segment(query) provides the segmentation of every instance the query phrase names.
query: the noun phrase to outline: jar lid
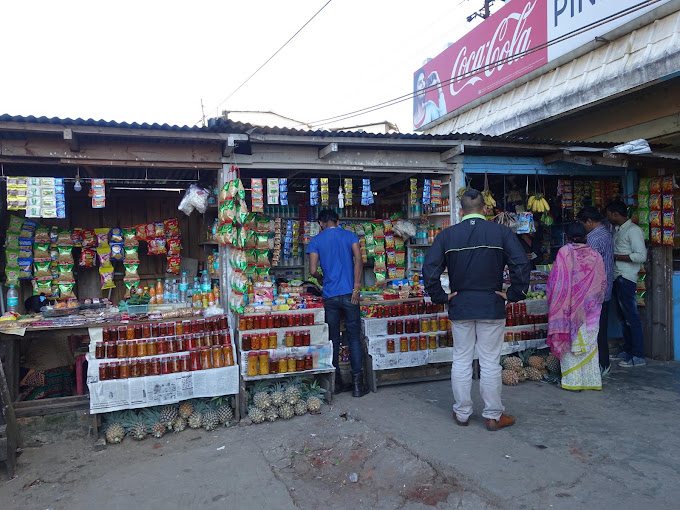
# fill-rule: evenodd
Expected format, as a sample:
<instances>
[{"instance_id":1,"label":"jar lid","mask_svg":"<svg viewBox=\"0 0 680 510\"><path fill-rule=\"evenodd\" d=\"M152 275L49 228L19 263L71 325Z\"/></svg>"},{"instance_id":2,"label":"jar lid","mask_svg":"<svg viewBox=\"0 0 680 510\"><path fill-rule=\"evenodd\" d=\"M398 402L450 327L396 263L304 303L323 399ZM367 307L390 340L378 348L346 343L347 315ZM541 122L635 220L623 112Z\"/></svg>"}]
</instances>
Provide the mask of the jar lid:
<instances>
[{"instance_id":1,"label":"jar lid","mask_svg":"<svg viewBox=\"0 0 680 510\"><path fill-rule=\"evenodd\" d=\"M258 356L258 352L256 351L252 351L248 353L248 357L254 357Z\"/></svg>"}]
</instances>

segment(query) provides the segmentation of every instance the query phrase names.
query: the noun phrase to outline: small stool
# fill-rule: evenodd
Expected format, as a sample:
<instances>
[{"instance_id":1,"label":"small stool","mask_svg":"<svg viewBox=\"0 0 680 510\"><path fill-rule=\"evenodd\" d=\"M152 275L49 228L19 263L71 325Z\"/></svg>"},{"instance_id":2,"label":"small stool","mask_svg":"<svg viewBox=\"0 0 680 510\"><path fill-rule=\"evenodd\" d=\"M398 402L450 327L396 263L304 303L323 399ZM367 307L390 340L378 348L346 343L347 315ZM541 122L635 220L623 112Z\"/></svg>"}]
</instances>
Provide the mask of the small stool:
<instances>
[{"instance_id":1,"label":"small stool","mask_svg":"<svg viewBox=\"0 0 680 510\"><path fill-rule=\"evenodd\" d=\"M87 363L86 356L85 354L80 354L75 357L76 369L76 383L77 395L84 395L84 388L83 365Z\"/></svg>"}]
</instances>

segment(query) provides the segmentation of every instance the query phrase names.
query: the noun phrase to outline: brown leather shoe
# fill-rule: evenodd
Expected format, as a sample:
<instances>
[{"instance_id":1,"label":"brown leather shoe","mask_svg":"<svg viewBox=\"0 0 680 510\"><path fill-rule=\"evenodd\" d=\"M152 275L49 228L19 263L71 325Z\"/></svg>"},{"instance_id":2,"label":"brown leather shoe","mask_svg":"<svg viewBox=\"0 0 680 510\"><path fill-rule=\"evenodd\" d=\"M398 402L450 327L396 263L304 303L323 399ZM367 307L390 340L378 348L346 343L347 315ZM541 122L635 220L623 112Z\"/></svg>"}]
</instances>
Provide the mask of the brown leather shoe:
<instances>
[{"instance_id":1,"label":"brown leather shoe","mask_svg":"<svg viewBox=\"0 0 680 510\"><path fill-rule=\"evenodd\" d=\"M510 415L502 414L498 420L490 419L486 419L486 426L487 430L492 431L496 431L502 428L507 427L514 425L515 421L514 417Z\"/></svg>"},{"instance_id":2,"label":"brown leather shoe","mask_svg":"<svg viewBox=\"0 0 680 510\"><path fill-rule=\"evenodd\" d=\"M468 426L470 421L470 417L465 421L460 421L457 417L455 412L453 412L453 417L458 426Z\"/></svg>"}]
</instances>

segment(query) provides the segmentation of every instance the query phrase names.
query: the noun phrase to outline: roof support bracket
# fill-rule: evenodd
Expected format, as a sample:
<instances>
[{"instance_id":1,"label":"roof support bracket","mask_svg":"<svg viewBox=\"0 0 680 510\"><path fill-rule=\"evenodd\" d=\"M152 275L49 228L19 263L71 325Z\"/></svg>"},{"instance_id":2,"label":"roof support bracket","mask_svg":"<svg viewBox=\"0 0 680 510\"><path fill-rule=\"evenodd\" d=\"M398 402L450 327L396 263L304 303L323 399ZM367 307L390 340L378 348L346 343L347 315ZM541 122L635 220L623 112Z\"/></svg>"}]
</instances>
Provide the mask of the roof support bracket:
<instances>
[{"instance_id":1,"label":"roof support bracket","mask_svg":"<svg viewBox=\"0 0 680 510\"><path fill-rule=\"evenodd\" d=\"M63 139L68 142L70 151L73 152L79 152L80 150L79 140L77 134L76 135L71 128L67 128L63 130Z\"/></svg>"},{"instance_id":2,"label":"roof support bracket","mask_svg":"<svg viewBox=\"0 0 680 510\"><path fill-rule=\"evenodd\" d=\"M318 155L319 159L324 159L328 157L330 155L335 152L338 152L338 144L335 142L329 144L323 148L319 150Z\"/></svg>"},{"instance_id":3,"label":"roof support bracket","mask_svg":"<svg viewBox=\"0 0 680 510\"><path fill-rule=\"evenodd\" d=\"M451 162L456 156L458 156L464 152L464 143L460 143L455 147L453 148L441 153L440 160L445 163Z\"/></svg>"}]
</instances>

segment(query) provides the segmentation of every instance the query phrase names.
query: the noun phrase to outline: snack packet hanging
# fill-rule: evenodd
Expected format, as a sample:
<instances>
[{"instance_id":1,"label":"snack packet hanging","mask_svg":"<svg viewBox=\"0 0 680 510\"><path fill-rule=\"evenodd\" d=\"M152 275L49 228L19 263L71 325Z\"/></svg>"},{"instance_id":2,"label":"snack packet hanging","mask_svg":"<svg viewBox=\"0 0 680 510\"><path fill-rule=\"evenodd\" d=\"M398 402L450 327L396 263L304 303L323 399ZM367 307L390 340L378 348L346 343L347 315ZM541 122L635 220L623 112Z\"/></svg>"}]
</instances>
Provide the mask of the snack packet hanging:
<instances>
[{"instance_id":1,"label":"snack packet hanging","mask_svg":"<svg viewBox=\"0 0 680 510\"><path fill-rule=\"evenodd\" d=\"M167 267L166 272L170 274L179 275L180 271L181 263L181 256L167 256Z\"/></svg>"},{"instance_id":2,"label":"snack packet hanging","mask_svg":"<svg viewBox=\"0 0 680 510\"><path fill-rule=\"evenodd\" d=\"M261 178L251 178L251 192L252 210L255 212L263 212L264 208L264 192L263 183Z\"/></svg>"},{"instance_id":3,"label":"snack packet hanging","mask_svg":"<svg viewBox=\"0 0 680 510\"><path fill-rule=\"evenodd\" d=\"M124 258L124 246L122 242L116 242L110 244L111 250L111 260L116 261L122 261Z\"/></svg>"},{"instance_id":4,"label":"snack packet hanging","mask_svg":"<svg viewBox=\"0 0 680 510\"><path fill-rule=\"evenodd\" d=\"M177 256L181 254L181 238L177 237L172 237L167 240L167 254L170 256Z\"/></svg>"},{"instance_id":5,"label":"snack packet hanging","mask_svg":"<svg viewBox=\"0 0 680 510\"><path fill-rule=\"evenodd\" d=\"M112 266L111 263L111 253L110 249L108 245L98 247L96 251L99 258L99 263L100 267Z\"/></svg>"},{"instance_id":6,"label":"snack packet hanging","mask_svg":"<svg viewBox=\"0 0 680 510\"><path fill-rule=\"evenodd\" d=\"M10 215L9 223L7 231L18 235L21 231L22 226L24 221L21 217Z\"/></svg>"},{"instance_id":7,"label":"snack packet hanging","mask_svg":"<svg viewBox=\"0 0 680 510\"><path fill-rule=\"evenodd\" d=\"M109 240L109 236L110 230L107 228L99 228L94 230L97 240L97 246L109 245L108 244Z\"/></svg>"},{"instance_id":8,"label":"snack packet hanging","mask_svg":"<svg viewBox=\"0 0 680 510\"><path fill-rule=\"evenodd\" d=\"M110 265L104 266L99 268L101 286L101 290L111 289L115 288L113 267Z\"/></svg>"},{"instance_id":9,"label":"snack packet hanging","mask_svg":"<svg viewBox=\"0 0 680 510\"><path fill-rule=\"evenodd\" d=\"M95 262L97 254L94 250L90 249L82 249L79 259L79 266L85 268L91 268L95 267Z\"/></svg>"},{"instance_id":10,"label":"snack packet hanging","mask_svg":"<svg viewBox=\"0 0 680 510\"><path fill-rule=\"evenodd\" d=\"M139 279L138 270L140 263L137 259L136 261L123 261L123 265L125 269L125 273L124 278Z\"/></svg>"},{"instance_id":11,"label":"snack packet hanging","mask_svg":"<svg viewBox=\"0 0 680 510\"><path fill-rule=\"evenodd\" d=\"M94 230L90 229L84 229L82 235L83 235L81 244L82 248L86 249L91 248L97 248L97 238Z\"/></svg>"},{"instance_id":12,"label":"snack packet hanging","mask_svg":"<svg viewBox=\"0 0 680 510\"><path fill-rule=\"evenodd\" d=\"M674 247L674 238L675 230L673 229L663 229L662 240L662 245L670 247Z\"/></svg>"},{"instance_id":13,"label":"snack packet hanging","mask_svg":"<svg viewBox=\"0 0 680 510\"><path fill-rule=\"evenodd\" d=\"M138 260L139 245L135 240L135 243L126 243L124 246L125 260Z\"/></svg>"},{"instance_id":14,"label":"snack packet hanging","mask_svg":"<svg viewBox=\"0 0 680 510\"><path fill-rule=\"evenodd\" d=\"M166 242L166 238L155 238L148 240L148 255L167 255Z\"/></svg>"},{"instance_id":15,"label":"snack packet hanging","mask_svg":"<svg viewBox=\"0 0 680 510\"><path fill-rule=\"evenodd\" d=\"M59 299L62 300L68 299L72 299L76 298L74 291L75 281L59 281L57 285L60 295Z\"/></svg>"},{"instance_id":16,"label":"snack packet hanging","mask_svg":"<svg viewBox=\"0 0 680 510\"><path fill-rule=\"evenodd\" d=\"M119 227L115 227L110 230L110 243L122 243L124 242L122 229L118 228Z\"/></svg>"},{"instance_id":17,"label":"snack packet hanging","mask_svg":"<svg viewBox=\"0 0 680 510\"><path fill-rule=\"evenodd\" d=\"M179 237L180 235L179 220L176 218L172 218L164 221L165 233L166 237Z\"/></svg>"}]
</instances>

